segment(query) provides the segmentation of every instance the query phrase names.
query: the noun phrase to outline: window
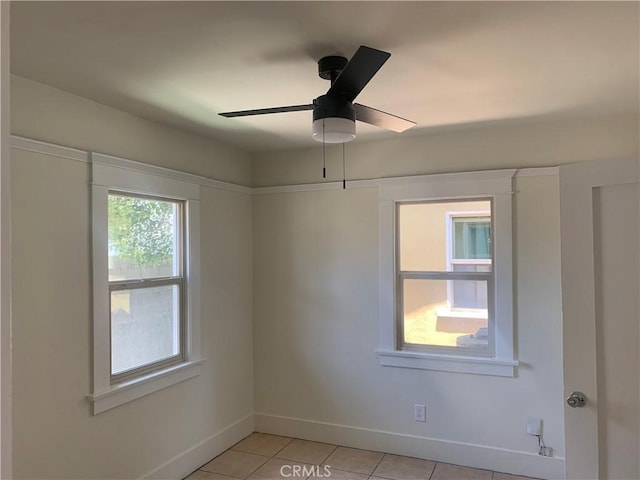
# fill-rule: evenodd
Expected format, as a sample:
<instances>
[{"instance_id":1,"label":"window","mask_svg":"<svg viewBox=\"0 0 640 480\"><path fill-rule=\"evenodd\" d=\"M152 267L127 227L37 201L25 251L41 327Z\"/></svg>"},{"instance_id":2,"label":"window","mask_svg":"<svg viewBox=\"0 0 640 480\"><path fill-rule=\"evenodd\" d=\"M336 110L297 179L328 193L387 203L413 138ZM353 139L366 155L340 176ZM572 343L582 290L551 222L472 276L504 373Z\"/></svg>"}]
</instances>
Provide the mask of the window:
<instances>
[{"instance_id":1,"label":"window","mask_svg":"<svg viewBox=\"0 0 640 480\"><path fill-rule=\"evenodd\" d=\"M406 180L403 184L380 186L380 346L378 357L381 365L509 376L514 376L513 334L511 216L511 171L427 176Z\"/></svg>"},{"instance_id":2,"label":"window","mask_svg":"<svg viewBox=\"0 0 640 480\"><path fill-rule=\"evenodd\" d=\"M199 319L199 186L174 177L172 171L93 153L92 158L93 286L93 342L94 364L93 393L88 396L96 414L195 376L200 373Z\"/></svg>"},{"instance_id":3,"label":"window","mask_svg":"<svg viewBox=\"0 0 640 480\"><path fill-rule=\"evenodd\" d=\"M462 272L490 273L492 260L491 239L491 219L490 210L469 212L447 212L447 265L449 271ZM486 317L488 306L488 292L485 284L468 285L464 282L449 281L448 286L448 300L450 310L474 313L483 313ZM491 203L487 202L483 207L489 208Z\"/></svg>"},{"instance_id":4,"label":"window","mask_svg":"<svg viewBox=\"0 0 640 480\"><path fill-rule=\"evenodd\" d=\"M184 292L183 263L183 202L150 197L146 198L111 191L108 197L108 233L111 357L111 382L116 383L124 379L137 377L158 369L182 362L184 357L183 334L184 327L183 302Z\"/></svg>"},{"instance_id":5,"label":"window","mask_svg":"<svg viewBox=\"0 0 640 480\"><path fill-rule=\"evenodd\" d=\"M450 201L397 203L396 226L398 241L397 283L399 290L399 305L398 324L400 343L399 348L405 350L426 350L430 347L459 354L488 355L492 346L489 341L489 328L493 314L488 295L493 278L491 266L492 255L490 233L491 229L490 200Z\"/></svg>"}]
</instances>

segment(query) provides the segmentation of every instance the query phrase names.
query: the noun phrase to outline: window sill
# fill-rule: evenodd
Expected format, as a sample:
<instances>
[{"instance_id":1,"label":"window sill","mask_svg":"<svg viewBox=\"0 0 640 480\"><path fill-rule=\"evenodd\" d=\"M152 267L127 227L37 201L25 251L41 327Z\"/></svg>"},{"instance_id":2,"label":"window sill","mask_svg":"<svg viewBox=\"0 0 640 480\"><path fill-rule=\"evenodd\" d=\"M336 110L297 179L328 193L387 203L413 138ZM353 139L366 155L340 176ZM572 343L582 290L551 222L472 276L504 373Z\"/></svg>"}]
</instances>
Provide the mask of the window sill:
<instances>
[{"instance_id":1,"label":"window sill","mask_svg":"<svg viewBox=\"0 0 640 480\"><path fill-rule=\"evenodd\" d=\"M201 366L205 359L187 362L125 382L112 386L108 389L100 392L86 396L93 403L93 415L95 415L176 384L194 377L201 373Z\"/></svg>"},{"instance_id":2,"label":"window sill","mask_svg":"<svg viewBox=\"0 0 640 480\"><path fill-rule=\"evenodd\" d=\"M380 350L375 353L377 353L379 364L385 366L464 373L510 377L514 377L519 362L515 360L489 358L465 356L445 355L418 352L398 351L390 351Z\"/></svg>"},{"instance_id":3,"label":"window sill","mask_svg":"<svg viewBox=\"0 0 640 480\"><path fill-rule=\"evenodd\" d=\"M460 318L467 319L465 318L482 319L487 319L488 315L487 310L473 309L461 310L463 309L458 310L454 309L441 308L436 310L436 315L440 317L445 317Z\"/></svg>"}]
</instances>

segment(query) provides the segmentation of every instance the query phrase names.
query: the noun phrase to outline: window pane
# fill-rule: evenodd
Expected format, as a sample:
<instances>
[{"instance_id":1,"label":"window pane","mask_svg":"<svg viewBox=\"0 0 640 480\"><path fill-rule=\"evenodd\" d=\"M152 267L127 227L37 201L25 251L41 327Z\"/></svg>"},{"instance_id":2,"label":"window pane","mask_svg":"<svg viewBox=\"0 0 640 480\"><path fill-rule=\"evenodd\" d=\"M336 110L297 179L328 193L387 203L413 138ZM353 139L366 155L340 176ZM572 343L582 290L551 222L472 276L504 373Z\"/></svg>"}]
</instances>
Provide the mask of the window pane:
<instances>
[{"instance_id":1,"label":"window pane","mask_svg":"<svg viewBox=\"0 0 640 480\"><path fill-rule=\"evenodd\" d=\"M449 288L452 290L450 309L475 309L486 310L488 305L487 298L487 283L483 281L455 280L450 280Z\"/></svg>"},{"instance_id":2,"label":"window pane","mask_svg":"<svg viewBox=\"0 0 640 480\"><path fill-rule=\"evenodd\" d=\"M108 200L108 241L109 263L109 281L161 277L179 276L179 272L178 208L181 203L115 194L110 194Z\"/></svg>"},{"instance_id":3,"label":"window pane","mask_svg":"<svg viewBox=\"0 0 640 480\"><path fill-rule=\"evenodd\" d=\"M489 217L453 217L454 237L453 235L454 249L454 258L459 259L491 259L490 232L491 226Z\"/></svg>"},{"instance_id":4,"label":"window pane","mask_svg":"<svg viewBox=\"0 0 640 480\"><path fill-rule=\"evenodd\" d=\"M112 374L116 374L162 360L180 354L180 314L179 288L176 284L156 287L115 291L111 292L111 344Z\"/></svg>"},{"instance_id":5,"label":"window pane","mask_svg":"<svg viewBox=\"0 0 640 480\"><path fill-rule=\"evenodd\" d=\"M488 349L488 328L487 281L412 279L403 279L403 327L405 344L482 349ZM457 302L473 307L454 306L451 302L455 293Z\"/></svg>"},{"instance_id":6,"label":"window pane","mask_svg":"<svg viewBox=\"0 0 640 480\"><path fill-rule=\"evenodd\" d=\"M490 233L490 219L491 203L488 199L478 201L430 202L411 204L400 204L398 210L399 262L401 271L451 271L453 267L452 259L478 259L491 260Z\"/></svg>"}]
</instances>

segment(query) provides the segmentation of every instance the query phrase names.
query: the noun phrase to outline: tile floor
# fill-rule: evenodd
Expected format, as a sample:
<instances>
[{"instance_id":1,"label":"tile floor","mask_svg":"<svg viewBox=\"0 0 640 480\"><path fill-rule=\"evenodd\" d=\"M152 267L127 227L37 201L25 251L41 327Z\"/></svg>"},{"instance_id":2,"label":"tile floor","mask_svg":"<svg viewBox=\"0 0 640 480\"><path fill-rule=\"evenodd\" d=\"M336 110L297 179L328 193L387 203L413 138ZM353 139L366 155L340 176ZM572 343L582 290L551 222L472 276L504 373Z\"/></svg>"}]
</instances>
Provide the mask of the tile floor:
<instances>
[{"instance_id":1,"label":"tile floor","mask_svg":"<svg viewBox=\"0 0 640 480\"><path fill-rule=\"evenodd\" d=\"M285 479L290 480L379 480L534 480L529 478L419 459L350 448L274 435L259 433L253 433L190 475L184 480L232 480L236 479L263 480ZM299 466L299 472L304 472L303 467L320 466L314 471L317 476L293 475L295 466Z\"/></svg>"}]
</instances>

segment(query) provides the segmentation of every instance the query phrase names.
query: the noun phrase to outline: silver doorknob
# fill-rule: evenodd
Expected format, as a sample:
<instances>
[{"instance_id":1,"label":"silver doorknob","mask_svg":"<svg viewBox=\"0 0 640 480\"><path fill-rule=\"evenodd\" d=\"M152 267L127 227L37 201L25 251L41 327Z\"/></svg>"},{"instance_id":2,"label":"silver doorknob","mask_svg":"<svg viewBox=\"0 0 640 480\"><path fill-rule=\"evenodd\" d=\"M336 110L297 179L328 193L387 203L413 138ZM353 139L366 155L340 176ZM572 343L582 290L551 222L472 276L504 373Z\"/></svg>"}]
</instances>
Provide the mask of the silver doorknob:
<instances>
[{"instance_id":1,"label":"silver doorknob","mask_svg":"<svg viewBox=\"0 0 640 480\"><path fill-rule=\"evenodd\" d=\"M569 396L568 396L566 400L568 405L573 408L584 407L586 403L587 399L584 393L580 392L571 392Z\"/></svg>"}]
</instances>

